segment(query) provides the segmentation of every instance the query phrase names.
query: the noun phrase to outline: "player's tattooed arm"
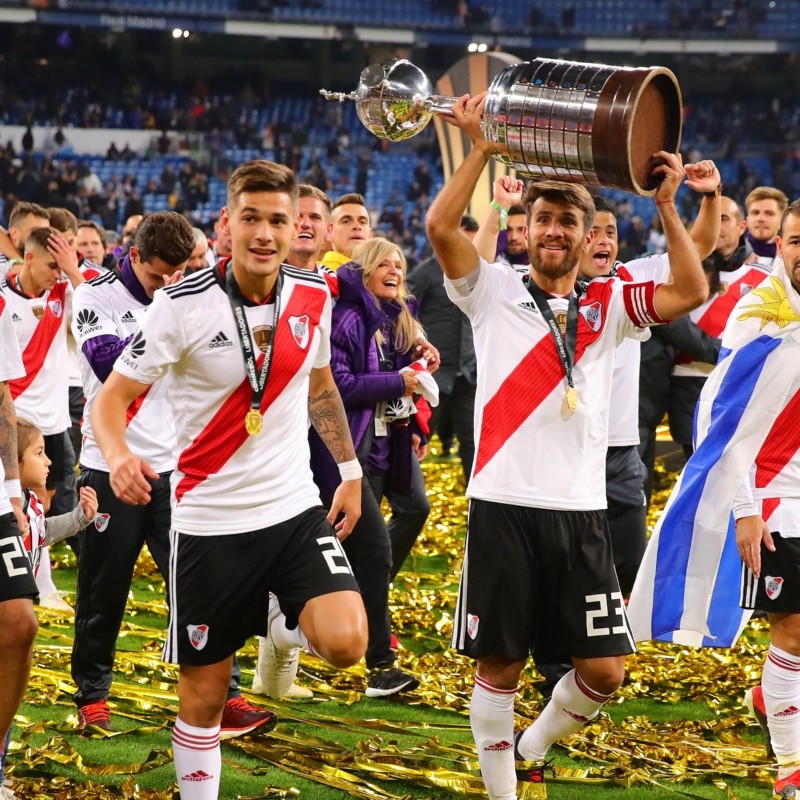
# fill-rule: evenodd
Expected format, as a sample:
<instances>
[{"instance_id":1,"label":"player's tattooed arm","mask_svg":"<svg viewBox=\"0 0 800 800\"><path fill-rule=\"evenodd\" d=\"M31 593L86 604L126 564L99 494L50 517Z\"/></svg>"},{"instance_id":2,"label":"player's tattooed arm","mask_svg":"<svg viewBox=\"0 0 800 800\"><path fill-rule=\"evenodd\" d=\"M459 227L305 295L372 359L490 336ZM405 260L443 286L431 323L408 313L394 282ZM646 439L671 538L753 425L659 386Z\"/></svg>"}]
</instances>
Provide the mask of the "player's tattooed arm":
<instances>
[{"instance_id":1,"label":"player's tattooed arm","mask_svg":"<svg viewBox=\"0 0 800 800\"><path fill-rule=\"evenodd\" d=\"M337 464L355 459L356 456L343 404L329 367L325 367L311 370L308 400L308 411L310 420L320 437L328 448Z\"/></svg>"},{"instance_id":2,"label":"player's tattooed arm","mask_svg":"<svg viewBox=\"0 0 800 800\"><path fill-rule=\"evenodd\" d=\"M17 443L16 412L7 382L3 380L0 384L0 461L2 461L6 479L19 479L19 468L17 454Z\"/></svg>"}]
</instances>

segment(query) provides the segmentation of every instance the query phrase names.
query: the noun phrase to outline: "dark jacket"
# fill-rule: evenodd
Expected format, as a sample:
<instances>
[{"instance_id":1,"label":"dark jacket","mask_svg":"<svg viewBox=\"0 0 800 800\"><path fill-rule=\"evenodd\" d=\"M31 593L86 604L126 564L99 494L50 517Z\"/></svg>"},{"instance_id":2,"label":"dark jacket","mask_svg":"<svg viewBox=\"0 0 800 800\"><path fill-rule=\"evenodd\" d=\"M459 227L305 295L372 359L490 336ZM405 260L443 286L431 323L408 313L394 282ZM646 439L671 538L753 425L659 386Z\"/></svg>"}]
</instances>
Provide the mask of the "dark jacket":
<instances>
[{"instance_id":1,"label":"dark jacket","mask_svg":"<svg viewBox=\"0 0 800 800\"><path fill-rule=\"evenodd\" d=\"M402 397L405 384L399 370L411 363L411 353L394 353L393 358L393 371L380 372L379 356L374 334L380 327L392 327L402 308L394 302L377 305L374 296L364 287L359 266L351 262L337 269L339 297L333 309L331 337L331 369L343 401L354 446L358 453L374 421L375 406L378 402ZM393 488L406 493L410 490L410 459L414 456L411 446L411 432L421 433L413 422L409 425L391 426L389 435ZM316 482L325 497L331 498L340 481L338 467L314 428L310 432L311 464ZM363 466L368 459L368 452L359 454Z\"/></svg>"},{"instance_id":2,"label":"dark jacket","mask_svg":"<svg viewBox=\"0 0 800 800\"><path fill-rule=\"evenodd\" d=\"M472 329L469 319L449 298L446 293L442 268L435 259L431 258L418 265L408 277L408 286L419 306L419 319L428 340L440 351L441 366L433 375L441 392L449 395L452 391L456 376L461 373L470 384L475 385L477 378L477 368Z\"/></svg>"}]
</instances>

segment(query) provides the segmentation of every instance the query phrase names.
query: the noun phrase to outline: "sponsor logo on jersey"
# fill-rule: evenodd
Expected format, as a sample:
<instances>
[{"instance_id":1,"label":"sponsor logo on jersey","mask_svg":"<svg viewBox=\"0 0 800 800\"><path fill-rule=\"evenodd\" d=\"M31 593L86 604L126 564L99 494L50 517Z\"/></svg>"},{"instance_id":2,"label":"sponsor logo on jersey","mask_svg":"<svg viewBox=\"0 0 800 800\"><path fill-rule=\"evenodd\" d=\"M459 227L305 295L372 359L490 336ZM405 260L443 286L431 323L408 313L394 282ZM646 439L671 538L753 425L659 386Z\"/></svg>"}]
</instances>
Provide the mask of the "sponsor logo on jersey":
<instances>
[{"instance_id":1,"label":"sponsor logo on jersey","mask_svg":"<svg viewBox=\"0 0 800 800\"><path fill-rule=\"evenodd\" d=\"M12 315L12 320L13 322L17 322L21 321L21 317L15 312L13 312Z\"/></svg>"},{"instance_id":2,"label":"sponsor logo on jersey","mask_svg":"<svg viewBox=\"0 0 800 800\"><path fill-rule=\"evenodd\" d=\"M179 779L182 781L197 782L207 781L212 779L212 776L202 770L198 770L183 776Z\"/></svg>"},{"instance_id":3,"label":"sponsor logo on jersey","mask_svg":"<svg viewBox=\"0 0 800 800\"><path fill-rule=\"evenodd\" d=\"M474 640L477 634L479 625L479 619L477 615L471 614L467 614L467 632L470 638Z\"/></svg>"},{"instance_id":4,"label":"sponsor logo on jersey","mask_svg":"<svg viewBox=\"0 0 800 800\"><path fill-rule=\"evenodd\" d=\"M63 309L63 303L59 300L50 300L47 304L54 316L58 318L62 317Z\"/></svg>"},{"instance_id":5,"label":"sponsor logo on jersey","mask_svg":"<svg viewBox=\"0 0 800 800\"><path fill-rule=\"evenodd\" d=\"M268 347L271 341L273 328L267 325L259 325L252 328L253 337L257 345L261 352L266 353Z\"/></svg>"},{"instance_id":6,"label":"sponsor logo on jersey","mask_svg":"<svg viewBox=\"0 0 800 800\"><path fill-rule=\"evenodd\" d=\"M797 714L800 709L796 706L792 705L781 711L774 714L775 717L788 717Z\"/></svg>"},{"instance_id":7,"label":"sponsor logo on jersey","mask_svg":"<svg viewBox=\"0 0 800 800\"><path fill-rule=\"evenodd\" d=\"M520 309L531 312L535 314L538 313L538 309L535 303L536 302L529 301L523 302L516 304Z\"/></svg>"},{"instance_id":8,"label":"sponsor logo on jersey","mask_svg":"<svg viewBox=\"0 0 800 800\"><path fill-rule=\"evenodd\" d=\"M501 740L501 741L491 744L484 746L483 749L486 752L500 752L509 750L512 748L512 744L505 740Z\"/></svg>"},{"instance_id":9,"label":"sponsor logo on jersey","mask_svg":"<svg viewBox=\"0 0 800 800\"><path fill-rule=\"evenodd\" d=\"M306 314L299 316L291 316L288 321L293 338L299 347L303 350L307 348L310 334L309 325L309 318Z\"/></svg>"},{"instance_id":10,"label":"sponsor logo on jersey","mask_svg":"<svg viewBox=\"0 0 800 800\"><path fill-rule=\"evenodd\" d=\"M784 581L782 577L765 576L764 580L765 582L765 590L769 599L774 600L780 595Z\"/></svg>"},{"instance_id":11,"label":"sponsor logo on jersey","mask_svg":"<svg viewBox=\"0 0 800 800\"><path fill-rule=\"evenodd\" d=\"M82 309L78 314L76 318L76 323L79 333L83 335L86 335L99 329L99 319L97 315L94 311L87 309Z\"/></svg>"},{"instance_id":12,"label":"sponsor logo on jersey","mask_svg":"<svg viewBox=\"0 0 800 800\"><path fill-rule=\"evenodd\" d=\"M128 347L128 353L131 359L135 359L140 357L144 354L146 346L146 342L141 331L138 331Z\"/></svg>"},{"instance_id":13,"label":"sponsor logo on jersey","mask_svg":"<svg viewBox=\"0 0 800 800\"><path fill-rule=\"evenodd\" d=\"M225 348L232 347L233 343L228 339L224 332L220 331L211 341L208 346L213 349L214 348Z\"/></svg>"},{"instance_id":14,"label":"sponsor logo on jersey","mask_svg":"<svg viewBox=\"0 0 800 800\"><path fill-rule=\"evenodd\" d=\"M131 310L127 310L121 319L121 323L126 324L136 324L136 319Z\"/></svg>"},{"instance_id":15,"label":"sponsor logo on jersey","mask_svg":"<svg viewBox=\"0 0 800 800\"><path fill-rule=\"evenodd\" d=\"M602 326L603 320L602 316L603 312L603 307L600 302L596 301L580 307L579 312L583 317L587 324L594 333L598 332Z\"/></svg>"},{"instance_id":16,"label":"sponsor logo on jersey","mask_svg":"<svg viewBox=\"0 0 800 800\"><path fill-rule=\"evenodd\" d=\"M98 532L102 532L106 530L108 526L110 519L110 514L98 512L95 516L94 525Z\"/></svg>"},{"instance_id":17,"label":"sponsor logo on jersey","mask_svg":"<svg viewBox=\"0 0 800 800\"><path fill-rule=\"evenodd\" d=\"M194 625L187 625L187 629L191 645L197 650L199 651L203 650L208 640L208 636L209 626L204 624L196 626Z\"/></svg>"}]
</instances>

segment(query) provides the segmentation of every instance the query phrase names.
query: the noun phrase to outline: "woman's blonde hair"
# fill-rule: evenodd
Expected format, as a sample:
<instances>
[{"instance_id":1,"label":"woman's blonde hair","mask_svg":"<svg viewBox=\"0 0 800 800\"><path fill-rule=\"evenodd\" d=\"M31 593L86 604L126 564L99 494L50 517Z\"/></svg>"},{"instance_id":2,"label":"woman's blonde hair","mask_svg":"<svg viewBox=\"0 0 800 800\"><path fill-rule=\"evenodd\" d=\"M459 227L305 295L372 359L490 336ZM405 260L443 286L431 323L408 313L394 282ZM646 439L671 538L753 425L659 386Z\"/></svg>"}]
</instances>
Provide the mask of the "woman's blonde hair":
<instances>
[{"instance_id":1,"label":"woman's blonde hair","mask_svg":"<svg viewBox=\"0 0 800 800\"><path fill-rule=\"evenodd\" d=\"M399 253L404 280L399 287L396 302L401 306L401 312L395 322L395 347L398 352L406 353L413 348L422 332L421 326L410 312L407 301L411 298L406 289L405 277L407 268L406 258L398 245L384 238L374 237L358 245L352 252L352 260L361 266L362 280L367 289L371 278L377 268L387 259ZM374 336L379 344L385 344L383 335L379 329Z\"/></svg>"}]
</instances>

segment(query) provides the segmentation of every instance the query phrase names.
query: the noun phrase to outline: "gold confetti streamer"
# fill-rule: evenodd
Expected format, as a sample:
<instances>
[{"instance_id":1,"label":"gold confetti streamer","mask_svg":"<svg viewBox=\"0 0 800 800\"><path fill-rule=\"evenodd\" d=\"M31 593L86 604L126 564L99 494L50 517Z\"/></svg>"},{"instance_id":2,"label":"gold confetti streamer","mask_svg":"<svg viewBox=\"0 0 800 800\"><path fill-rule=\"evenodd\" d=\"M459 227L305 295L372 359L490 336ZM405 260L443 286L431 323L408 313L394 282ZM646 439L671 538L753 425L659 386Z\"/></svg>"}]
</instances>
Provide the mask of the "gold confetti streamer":
<instances>
[{"instance_id":1,"label":"gold confetti streamer","mask_svg":"<svg viewBox=\"0 0 800 800\"><path fill-rule=\"evenodd\" d=\"M366 800L407 800L411 785L468 797L485 797L467 719L474 664L448 649L468 510L460 461L450 457L422 464L432 508L428 523L390 593L393 629L403 644L398 663L420 676L421 686L401 704L458 714L443 722L392 718L393 704L387 701L385 718L360 718L337 713L347 707L350 715L363 696L366 681L363 666L341 671L303 654L298 681L314 690L314 700L291 703L252 698L278 713L281 723L269 735L227 740L222 746L226 769L264 776L265 784L279 770ZM547 782L593 786L650 786L688 797L700 797L691 788L698 784L715 787L726 800L737 800L730 781L745 779L751 785L768 787L772 778L763 747L748 739L755 731L740 703L743 690L758 681L768 638L765 622L756 620L732 650L697 650L659 643L645 645L628 660L628 676L612 708L553 750L558 759ZM137 800L176 800L177 789L141 789L137 777L170 763L169 750L154 747L133 763L97 763L80 753L69 671L73 617L62 612L39 608L40 630L26 703L46 712L38 722L19 715L9 762L15 791L21 800L108 800L122 797ZM117 654L111 703L112 713L134 725L131 729L94 733L98 739L149 738L170 728L177 709L177 668L160 661L167 611L163 584L149 555L142 555L135 574L147 579L147 594L130 599ZM666 706L685 701L701 704L709 718L660 721L617 712L641 698ZM541 711L540 680L532 668L525 671L516 705L518 728L528 725ZM648 525L653 526L676 477L659 466ZM265 785L259 797L294 798L301 796L297 788ZM70 551L59 547L54 554L56 570L72 566ZM251 643L240 653L249 686L248 666L255 662L255 643ZM519 800L539 798L541 787L520 783ZM245 768L230 757L242 752L263 766ZM80 780L60 774L65 767L82 776ZM126 776L121 784L104 783L120 775Z\"/></svg>"}]
</instances>

